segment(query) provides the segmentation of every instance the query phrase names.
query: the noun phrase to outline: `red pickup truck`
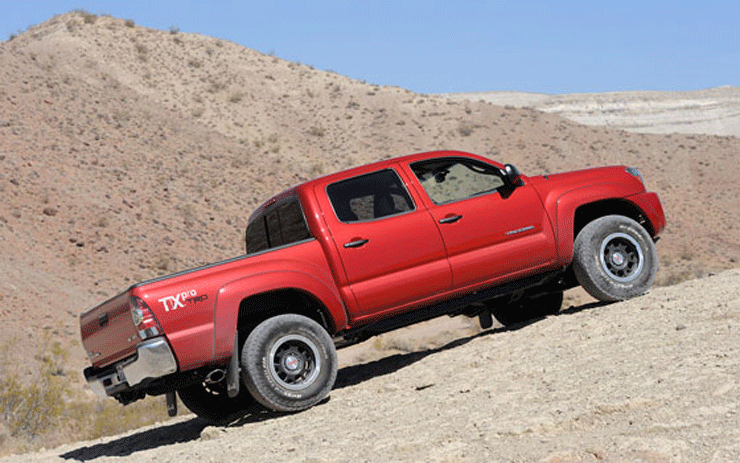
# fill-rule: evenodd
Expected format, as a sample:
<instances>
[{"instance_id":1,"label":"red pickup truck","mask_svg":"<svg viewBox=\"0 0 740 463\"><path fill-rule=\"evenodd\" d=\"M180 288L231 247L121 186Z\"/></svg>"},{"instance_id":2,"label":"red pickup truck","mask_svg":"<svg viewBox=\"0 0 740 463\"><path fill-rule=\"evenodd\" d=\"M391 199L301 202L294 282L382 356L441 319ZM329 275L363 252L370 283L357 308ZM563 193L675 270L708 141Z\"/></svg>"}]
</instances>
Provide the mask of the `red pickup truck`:
<instances>
[{"instance_id":1,"label":"red pickup truck","mask_svg":"<svg viewBox=\"0 0 740 463\"><path fill-rule=\"evenodd\" d=\"M504 326L555 313L561 308L564 290L579 285L600 301L616 301L640 295L653 284L658 263L654 243L666 224L659 196L646 191L640 172L632 167L619 166L532 177L523 176L513 165L503 165L474 154L442 150L387 160L318 178L289 189L265 202L248 219L245 256L139 283L80 316L82 342L93 365L84 372L89 385L102 396L113 396L125 405L148 395L166 395L172 413L176 391L185 405L199 416L220 423L234 418L256 402L271 410L302 411L327 397L338 374L336 349L400 327L444 315L478 316L483 328L491 327L493 316Z\"/></svg>"}]
</instances>

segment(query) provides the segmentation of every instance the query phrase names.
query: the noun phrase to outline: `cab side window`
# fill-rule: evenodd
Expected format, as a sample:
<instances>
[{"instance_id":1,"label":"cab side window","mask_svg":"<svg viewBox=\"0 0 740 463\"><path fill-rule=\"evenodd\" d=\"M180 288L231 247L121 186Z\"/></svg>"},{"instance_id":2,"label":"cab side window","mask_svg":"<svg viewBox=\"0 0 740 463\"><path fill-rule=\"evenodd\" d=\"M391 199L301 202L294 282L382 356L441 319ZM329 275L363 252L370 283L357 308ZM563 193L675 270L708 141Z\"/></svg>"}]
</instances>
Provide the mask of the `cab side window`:
<instances>
[{"instance_id":1,"label":"cab side window","mask_svg":"<svg viewBox=\"0 0 740 463\"><path fill-rule=\"evenodd\" d=\"M292 198L287 201L282 201L270 207L250 222L247 228L246 241L248 254L301 241L310 237L310 233L305 220L299 200L296 198Z\"/></svg>"},{"instance_id":2,"label":"cab side window","mask_svg":"<svg viewBox=\"0 0 740 463\"><path fill-rule=\"evenodd\" d=\"M378 219L414 210L415 206L405 187L395 171L390 169L380 171L355 177L331 184L327 188L327 194L338 219L343 222L354 222Z\"/></svg>"},{"instance_id":3,"label":"cab side window","mask_svg":"<svg viewBox=\"0 0 740 463\"><path fill-rule=\"evenodd\" d=\"M482 162L470 159L458 158L443 158L414 163L410 166L427 194L434 203L438 205L469 198L498 191L505 183L498 169Z\"/></svg>"}]
</instances>

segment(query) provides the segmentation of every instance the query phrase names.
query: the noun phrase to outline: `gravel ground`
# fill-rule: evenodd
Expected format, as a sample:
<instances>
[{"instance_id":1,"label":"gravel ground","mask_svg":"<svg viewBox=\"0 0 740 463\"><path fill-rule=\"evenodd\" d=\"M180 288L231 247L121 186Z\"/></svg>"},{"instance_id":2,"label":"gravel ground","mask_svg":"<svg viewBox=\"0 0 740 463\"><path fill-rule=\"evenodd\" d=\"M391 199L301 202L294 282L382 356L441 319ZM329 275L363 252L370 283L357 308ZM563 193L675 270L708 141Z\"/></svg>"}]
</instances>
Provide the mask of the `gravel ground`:
<instances>
[{"instance_id":1,"label":"gravel ground","mask_svg":"<svg viewBox=\"0 0 740 463\"><path fill-rule=\"evenodd\" d=\"M337 461L526 462L740 462L740 374L738 333L740 329L740 269L671 287L655 289L647 295L624 303L606 305L590 304L562 310L561 314L509 329L499 328L456 340L440 348L398 355L340 369L338 383L329 400L305 412L289 415L253 414L228 427L212 427L189 415L122 435L30 454L7 457L0 462L93 461L177 462L186 461L264 461L333 462Z\"/></svg>"}]
</instances>

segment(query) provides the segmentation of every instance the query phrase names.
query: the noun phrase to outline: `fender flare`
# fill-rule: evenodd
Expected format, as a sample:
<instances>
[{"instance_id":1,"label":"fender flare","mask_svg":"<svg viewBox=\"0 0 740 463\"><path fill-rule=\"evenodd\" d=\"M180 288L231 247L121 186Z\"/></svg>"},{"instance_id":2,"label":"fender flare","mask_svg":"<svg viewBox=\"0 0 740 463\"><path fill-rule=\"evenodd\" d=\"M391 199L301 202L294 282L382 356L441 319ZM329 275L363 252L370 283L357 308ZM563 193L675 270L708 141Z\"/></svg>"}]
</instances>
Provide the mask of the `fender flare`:
<instances>
[{"instance_id":1,"label":"fender flare","mask_svg":"<svg viewBox=\"0 0 740 463\"><path fill-rule=\"evenodd\" d=\"M636 210L641 210L638 206L629 200L629 196L636 193L632 191L626 192L624 186L618 183L603 183L587 186L568 191L559 196L554 202L557 250L558 264L568 265L572 262L575 236L575 213L578 208L595 202L607 200L617 200L628 204Z\"/></svg>"},{"instance_id":2,"label":"fender flare","mask_svg":"<svg viewBox=\"0 0 740 463\"><path fill-rule=\"evenodd\" d=\"M241 301L248 297L255 296L279 290L294 289L310 295L323 305L329 322L333 325L328 327L330 333L338 331L345 327L348 322L346 310L338 291L315 276L311 274L296 270L280 270L265 272L244 277L227 283L219 289L214 306L213 318L214 326L213 359L218 360L227 358L232 355Z\"/></svg>"}]
</instances>

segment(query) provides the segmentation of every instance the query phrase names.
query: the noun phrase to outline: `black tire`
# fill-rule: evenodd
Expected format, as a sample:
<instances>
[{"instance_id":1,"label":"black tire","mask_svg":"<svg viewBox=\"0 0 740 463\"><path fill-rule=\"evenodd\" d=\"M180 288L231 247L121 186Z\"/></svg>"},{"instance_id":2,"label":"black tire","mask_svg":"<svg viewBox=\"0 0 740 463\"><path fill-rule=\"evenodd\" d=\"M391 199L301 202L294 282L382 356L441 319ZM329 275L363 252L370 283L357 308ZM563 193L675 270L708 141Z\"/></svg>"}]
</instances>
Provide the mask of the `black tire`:
<instances>
[{"instance_id":1,"label":"black tire","mask_svg":"<svg viewBox=\"0 0 740 463\"><path fill-rule=\"evenodd\" d=\"M625 300L645 293L654 282L658 266L658 260L653 240L645 229L637 222L627 217L619 215L609 215L590 222L581 230L575 240L574 246L573 269L579 284L592 296L600 301L609 302Z\"/></svg>"},{"instance_id":2,"label":"black tire","mask_svg":"<svg viewBox=\"0 0 740 463\"><path fill-rule=\"evenodd\" d=\"M304 316L293 314L287 314L269 318L257 326L249 335L243 347L241 361L243 381L252 396L268 409L281 412L295 412L309 408L327 397L335 382L338 368L337 353L333 342L324 328L316 322Z\"/></svg>"},{"instance_id":3,"label":"black tire","mask_svg":"<svg viewBox=\"0 0 740 463\"><path fill-rule=\"evenodd\" d=\"M492 308L492 313L496 320L504 326L509 326L529 320L539 318L558 313L562 306L564 296L562 290L557 292L544 294L533 297L524 296L514 303L494 305Z\"/></svg>"},{"instance_id":4,"label":"black tire","mask_svg":"<svg viewBox=\"0 0 740 463\"><path fill-rule=\"evenodd\" d=\"M229 398L226 389L226 379L218 383L209 385L205 381L199 382L185 388L178 390L178 395L185 406L193 413L205 420L215 424L227 424L245 415L247 411L258 405L248 392L243 390L234 398Z\"/></svg>"}]
</instances>

